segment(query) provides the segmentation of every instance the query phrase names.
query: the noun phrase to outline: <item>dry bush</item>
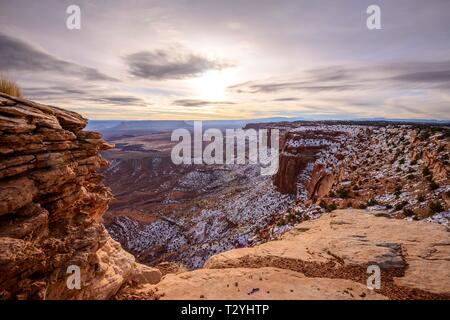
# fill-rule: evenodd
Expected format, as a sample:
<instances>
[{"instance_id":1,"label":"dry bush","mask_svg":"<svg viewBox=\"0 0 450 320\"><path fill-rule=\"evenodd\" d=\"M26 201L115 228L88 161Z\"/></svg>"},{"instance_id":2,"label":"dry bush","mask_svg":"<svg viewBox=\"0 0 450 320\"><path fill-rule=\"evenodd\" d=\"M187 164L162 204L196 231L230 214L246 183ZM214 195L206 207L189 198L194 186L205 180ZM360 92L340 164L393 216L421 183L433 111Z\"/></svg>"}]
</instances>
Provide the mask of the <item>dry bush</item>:
<instances>
[{"instance_id":1,"label":"dry bush","mask_svg":"<svg viewBox=\"0 0 450 320\"><path fill-rule=\"evenodd\" d=\"M22 91L18 85L13 81L1 75L0 76L0 92L8 94L8 95L21 98L22 96Z\"/></svg>"}]
</instances>

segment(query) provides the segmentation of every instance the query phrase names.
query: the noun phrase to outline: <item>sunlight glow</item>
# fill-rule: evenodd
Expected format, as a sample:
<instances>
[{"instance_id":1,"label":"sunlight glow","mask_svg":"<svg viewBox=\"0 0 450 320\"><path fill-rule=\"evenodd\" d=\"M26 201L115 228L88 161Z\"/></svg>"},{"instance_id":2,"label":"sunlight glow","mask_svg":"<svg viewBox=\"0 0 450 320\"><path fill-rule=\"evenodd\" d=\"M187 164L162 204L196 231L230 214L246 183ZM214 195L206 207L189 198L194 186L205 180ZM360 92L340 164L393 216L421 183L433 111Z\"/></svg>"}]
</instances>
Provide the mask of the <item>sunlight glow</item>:
<instances>
[{"instance_id":1,"label":"sunlight glow","mask_svg":"<svg viewBox=\"0 0 450 320\"><path fill-rule=\"evenodd\" d=\"M228 85L229 81L229 75L224 71L209 71L205 73L200 77L191 80L192 85L197 94L199 99L205 99L213 101L217 101L225 99L226 94L226 89Z\"/></svg>"}]
</instances>

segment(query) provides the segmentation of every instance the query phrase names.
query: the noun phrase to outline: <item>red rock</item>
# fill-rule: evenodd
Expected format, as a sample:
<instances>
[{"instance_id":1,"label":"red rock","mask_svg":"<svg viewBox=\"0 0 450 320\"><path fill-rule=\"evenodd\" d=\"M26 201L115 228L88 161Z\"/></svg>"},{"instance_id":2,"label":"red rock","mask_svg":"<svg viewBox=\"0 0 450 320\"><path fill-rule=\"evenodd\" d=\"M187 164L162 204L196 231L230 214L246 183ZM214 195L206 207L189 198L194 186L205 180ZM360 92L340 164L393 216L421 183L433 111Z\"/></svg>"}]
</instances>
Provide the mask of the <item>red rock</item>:
<instances>
[{"instance_id":1,"label":"red rock","mask_svg":"<svg viewBox=\"0 0 450 320\"><path fill-rule=\"evenodd\" d=\"M0 160L0 298L15 299L107 299L116 293L123 284L134 277L142 283L159 281L158 271L135 263L135 259L110 238L101 223L102 216L107 209L112 196L110 190L101 184L101 177L96 170L109 164L97 152L111 147L97 133L80 131L87 125L87 120L73 112L10 96L0 93L0 154L8 155ZM66 284L67 276L66 269L71 265L80 266L82 277L82 290L69 290Z\"/></svg>"}]
</instances>

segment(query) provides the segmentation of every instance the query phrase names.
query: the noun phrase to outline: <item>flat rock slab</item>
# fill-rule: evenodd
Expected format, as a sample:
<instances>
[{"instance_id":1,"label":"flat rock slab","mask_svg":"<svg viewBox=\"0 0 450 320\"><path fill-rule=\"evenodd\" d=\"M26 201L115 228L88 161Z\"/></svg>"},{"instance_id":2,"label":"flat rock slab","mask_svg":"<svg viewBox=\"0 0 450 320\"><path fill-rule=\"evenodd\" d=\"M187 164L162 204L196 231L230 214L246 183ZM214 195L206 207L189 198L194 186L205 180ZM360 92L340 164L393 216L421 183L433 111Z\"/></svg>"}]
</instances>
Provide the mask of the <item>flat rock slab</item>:
<instances>
[{"instance_id":1,"label":"flat rock slab","mask_svg":"<svg viewBox=\"0 0 450 320\"><path fill-rule=\"evenodd\" d=\"M233 300L257 300L261 299L268 300L288 299L294 300L329 299L345 300L350 299L387 299L383 295L375 293L362 284L349 280L341 279L309 278L300 273L289 270L268 267L255 269L248 268L216 269L199 269L194 271L177 274L171 274L164 276L160 283L156 285L148 285L141 289L141 293L148 292L154 292L159 299L176 300L190 299Z\"/></svg>"},{"instance_id":2,"label":"flat rock slab","mask_svg":"<svg viewBox=\"0 0 450 320\"><path fill-rule=\"evenodd\" d=\"M376 216L363 210L346 209L335 211L316 220L302 223L284 235L281 240L268 242L254 247L228 251L211 257L205 264L205 268L236 268L247 267L256 268L272 266L301 272L308 276L352 279L364 284L368 276L366 272L368 265L378 265L381 270L381 289L389 291L392 298L436 298L431 295L450 296L450 233L446 227L430 223L392 219Z\"/></svg>"}]
</instances>

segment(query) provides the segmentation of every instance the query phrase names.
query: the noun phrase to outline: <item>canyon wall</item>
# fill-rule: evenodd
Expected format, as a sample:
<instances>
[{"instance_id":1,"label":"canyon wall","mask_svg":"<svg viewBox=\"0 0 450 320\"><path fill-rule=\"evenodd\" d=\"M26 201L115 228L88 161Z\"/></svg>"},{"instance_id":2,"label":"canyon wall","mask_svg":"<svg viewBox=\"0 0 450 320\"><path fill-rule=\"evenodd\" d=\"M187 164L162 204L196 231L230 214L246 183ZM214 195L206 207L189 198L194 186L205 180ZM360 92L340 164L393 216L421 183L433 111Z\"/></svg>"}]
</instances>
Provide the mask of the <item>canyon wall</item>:
<instances>
[{"instance_id":1,"label":"canyon wall","mask_svg":"<svg viewBox=\"0 0 450 320\"><path fill-rule=\"evenodd\" d=\"M120 245L111 238L101 223L101 219L112 197L111 191L102 184L102 176L97 173L97 169L109 165L97 152L111 148L97 132L82 131L88 122L77 113L13 97L0 93L0 299L106 299L111 297L128 281L156 283L161 275L159 271L136 263L133 256L122 249ZM72 276L70 266L80 267L81 289L69 289L67 285L68 276Z\"/></svg>"},{"instance_id":2,"label":"canyon wall","mask_svg":"<svg viewBox=\"0 0 450 320\"><path fill-rule=\"evenodd\" d=\"M293 123L284 125L284 134L280 144L280 170L272 179L279 192L296 194L296 205L291 208L262 233L266 241L276 238L294 225L303 221L320 217L324 212L351 207L357 209L384 210L386 215L397 218L412 220L424 220L449 226L450 216L450 149L449 128L445 126L375 123L363 125L355 123Z\"/></svg>"},{"instance_id":3,"label":"canyon wall","mask_svg":"<svg viewBox=\"0 0 450 320\"><path fill-rule=\"evenodd\" d=\"M328 193L335 179L334 175L325 164L319 163L311 168L310 172L306 172L308 179L302 181L299 177L301 173L307 171L307 167L312 164L319 158L321 153L333 147L339 147L355 134L344 130L340 131L328 126L320 126L306 125L299 123L293 123L286 127L280 143L279 169L276 175L273 176L273 182L279 192L293 194L297 195L299 183L306 187L310 198L317 196L320 197ZM336 156L342 160L341 154Z\"/></svg>"}]
</instances>

